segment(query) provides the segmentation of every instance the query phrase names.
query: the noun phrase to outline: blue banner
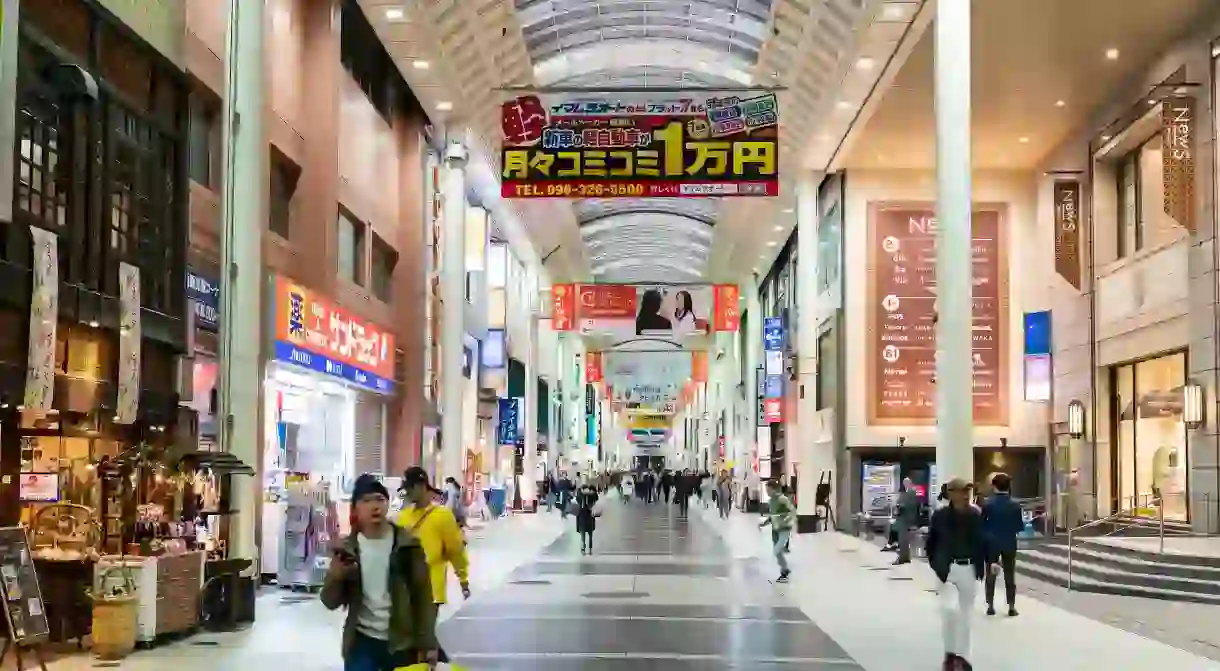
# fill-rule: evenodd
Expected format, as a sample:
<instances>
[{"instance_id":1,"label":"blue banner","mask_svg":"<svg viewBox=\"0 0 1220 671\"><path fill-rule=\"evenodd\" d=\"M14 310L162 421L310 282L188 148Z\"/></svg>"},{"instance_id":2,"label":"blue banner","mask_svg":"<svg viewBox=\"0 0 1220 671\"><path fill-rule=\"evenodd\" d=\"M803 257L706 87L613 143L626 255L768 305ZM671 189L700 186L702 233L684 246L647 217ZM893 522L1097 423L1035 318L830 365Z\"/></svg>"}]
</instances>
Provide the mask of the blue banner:
<instances>
[{"instance_id":1,"label":"blue banner","mask_svg":"<svg viewBox=\"0 0 1220 671\"><path fill-rule=\"evenodd\" d=\"M311 352L287 342L276 340L275 345L274 359L323 374L343 379L361 387L380 394L392 394L394 385L391 381L353 366L335 361L328 357Z\"/></svg>"},{"instance_id":2,"label":"blue banner","mask_svg":"<svg viewBox=\"0 0 1220 671\"><path fill-rule=\"evenodd\" d=\"M206 330L214 331L218 330L219 322L219 302L220 284L218 279L188 268L186 275L186 296L195 316L195 325Z\"/></svg>"},{"instance_id":3,"label":"blue banner","mask_svg":"<svg viewBox=\"0 0 1220 671\"><path fill-rule=\"evenodd\" d=\"M519 411L517 398L498 398L498 414L499 418L498 429L498 444L503 445L514 445L519 441L518 420Z\"/></svg>"},{"instance_id":4,"label":"blue banner","mask_svg":"<svg viewBox=\"0 0 1220 671\"><path fill-rule=\"evenodd\" d=\"M1052 353L1052 324L1050 311L1024 313L1024 355L1048 355Z\"/></svg>"},{"instance_id":5,"label":"blue banner","mask_svg":"<svg viewBox=\"0 0 1220 671\"><path fill-rule=\"evenodd\" d=\"M763 331L764 350L773 351L782 351L784 343L784 326L781 318L766 318L764 322Z\"/></svg>"}]
</instances>

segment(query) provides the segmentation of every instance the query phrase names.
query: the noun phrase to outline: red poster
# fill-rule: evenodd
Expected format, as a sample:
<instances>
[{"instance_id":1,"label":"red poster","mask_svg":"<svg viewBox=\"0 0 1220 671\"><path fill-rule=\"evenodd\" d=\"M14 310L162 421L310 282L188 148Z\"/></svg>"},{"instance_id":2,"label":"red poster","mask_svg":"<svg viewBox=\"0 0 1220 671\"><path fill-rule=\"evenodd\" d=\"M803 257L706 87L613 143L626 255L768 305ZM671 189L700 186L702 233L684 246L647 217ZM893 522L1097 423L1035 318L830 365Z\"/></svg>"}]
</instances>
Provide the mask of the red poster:
<instances>
[{"instance_id":1,"label":"red poster","mask_svg":"<svg viewBox=\"0 0 1220 671\"><path fill-rule=\"evenodd\" d=\"M697 383L705 383L708 379L708 356L706 351L697 351L692 353L692 380Z\"/></svg>"},{"instance_id":2,"label":"red poster","mask_svg":"<svg viewBox=\"0 0 1220 671\"><path fill-rule=\"evenodd\" d=\"M764 418L767 423L779 423L783 421L782 402L783 399L777 398L764 399Z\"/></svg>"},{"instance_id":3,"label":"red poster","mask_svg":"<svg viewBox=\"0 0 1220 671\"><path fill-rule=\"evenodd\" d=\"M602 356L601 352L589 352L586 357L586 382L591 384L603 381Z\"/></svg>"},{"instance_id":4,"label":"red poster","mask_svg":"<svg viewBox=\"0 0 1220 671\"><path fill-rule=\"evenodd\" d=\"M576 294L575 285L571 284L561 284L552 286L552 298L553 302L552 315L552 328L556 331L566 331L573 330L574 324L576 303L575 298Z\"/></svg>"},{"instance_id":5,"label":"red poster","mask_svg":"<svg viewBox=\"0 0 1220 671\"><path fill-rule=\"evenodd\" d=\"M582 320L597 319L625 319L634 320L636 313L636 298L637 288L633 285L579 285L579 316Z\"/></svg>"},{"instance_id":6,"label":"red poster","mask_svg":"<svg viewBox=\"0 0 1220 671\"><path fill-rule=\"evenodd\" d=\"M714 331L738 331L740 315L739 310L739 291L737 285L716 285L714 293Z\"/></svg>"}]
</instances>

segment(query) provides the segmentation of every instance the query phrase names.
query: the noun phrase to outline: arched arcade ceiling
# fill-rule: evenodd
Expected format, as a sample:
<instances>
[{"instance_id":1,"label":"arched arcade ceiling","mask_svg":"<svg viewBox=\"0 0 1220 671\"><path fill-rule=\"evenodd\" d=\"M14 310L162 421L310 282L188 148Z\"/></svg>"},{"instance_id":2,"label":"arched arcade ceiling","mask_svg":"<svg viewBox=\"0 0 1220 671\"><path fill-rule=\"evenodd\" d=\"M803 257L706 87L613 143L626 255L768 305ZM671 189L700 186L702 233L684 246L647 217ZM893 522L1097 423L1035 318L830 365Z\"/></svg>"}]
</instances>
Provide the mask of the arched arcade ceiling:
<instances>
[{"instance_id":1,"label":"arched arcade ceiling","mask_svg":"<svg viewBox=\"0 0 1220 671\"><path fill-rule=\"evenodd\" d=\"M864 78L850 76L860 53L870 53L869 60L888 61L924 0L413 0L358 0L419 96L428 103L448 102L447 123L465 125L482 143L494 169L499 132L498 105L503 87L599 88L670 88L781 87L781 170L789 176L802 169L811 141L830 142L824 132L846 92L863 100L886 68L871 68ZM716 199L644 199L576 200L565 204L512 201L504 209L520 218L540 255L561 248L547 268L554 278L618 282L691 282L737 280L770 249L758 234L757 222L776 218L775 235L787 235L783 213L790 198L720 202ZM841 140L852 118L835 132ZM418 60L427 60L429 68L418 68ZM790 195L791 181L780 187Z\"/></svg>"}]
</instances>

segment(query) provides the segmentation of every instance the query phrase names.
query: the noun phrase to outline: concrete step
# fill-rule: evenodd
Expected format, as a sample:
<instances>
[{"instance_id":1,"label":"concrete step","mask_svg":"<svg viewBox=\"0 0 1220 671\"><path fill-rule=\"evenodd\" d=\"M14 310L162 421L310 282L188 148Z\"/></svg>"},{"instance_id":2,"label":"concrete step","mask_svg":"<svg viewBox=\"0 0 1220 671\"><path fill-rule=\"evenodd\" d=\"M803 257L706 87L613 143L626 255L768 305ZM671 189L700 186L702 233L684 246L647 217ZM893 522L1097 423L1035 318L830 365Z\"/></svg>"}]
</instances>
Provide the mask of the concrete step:
<instances>
[{"instance_id":1,"label":"concrete step","mask_svg":"<svg viewBox=\"0 0 1220 671\"><path fill-rule=\"evenodd\" d=\"M1072 555L1074 562L1087 564L1127 573L1147 574L1171 578L1208 581L1220 584L1220 564L1197 563L1200 557L1167 554L1163 555L1136 551L1128 553L1121 548L1083 540L1073 542ZM1044 543L1027 547L1038 556L1054 556L1066 561L1068 550L1066 544Z\"/></svg>"},{"instance_id":2,"label":"concrete step","mask_svg":"<svg viewBox=\"0 0 1220 671\"><path fill-rule=\"evenodd\" d=\"M1174 564L1166 562L1149 562L1121 555L1109 554L1094 547L1073 548L1070 587L1066 547L1049 545L1035 549L1028 549L1018 554L1018 572L1077 591L1093 592L1170 600L1220 604L1220 578L1213 572L1198 566Z\"/></svg>"},{"instance_id":3,"label":"concrete step","mask_svg":"<svg viewBox=\"0 0 1220 671\"><path fill-rule=\"evenodd\" d=\"M1220 605L1220 594L1213 594L1191 591L1183 591L1161 587L1114 582L1109 579L1099 579L1087 577L1081 574L1078 566L1074 567L1070 588L1065 564L1061 567L1019 559L1018 574L1075 591L1123 596L1130 596L1170 601L1177 601Z\"/></svg>"}]
</instances>

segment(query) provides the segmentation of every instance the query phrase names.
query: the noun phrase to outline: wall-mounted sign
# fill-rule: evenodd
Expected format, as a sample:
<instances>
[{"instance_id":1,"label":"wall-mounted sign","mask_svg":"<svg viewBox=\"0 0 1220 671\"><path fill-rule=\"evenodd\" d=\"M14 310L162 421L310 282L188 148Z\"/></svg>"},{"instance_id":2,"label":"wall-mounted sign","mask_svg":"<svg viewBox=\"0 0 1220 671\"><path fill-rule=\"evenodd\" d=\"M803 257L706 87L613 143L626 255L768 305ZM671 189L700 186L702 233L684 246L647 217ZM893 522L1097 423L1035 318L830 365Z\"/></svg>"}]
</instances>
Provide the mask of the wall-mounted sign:
<instances>
[{"instance_id":1,"label":"wall-mounted sign","mask_svg":"<svg viewBox=\"0 0 1220 671\"><path fill-rule=\"evenodd\" d=\"M515 445L519 438L519 412L518 398L498 398L498 424L497 439L499 445Z\"/></svg>"},{"instance_id":2,"label":"wall-mounted sign","mask_svg":"<svg viewBox=\"0 0 1220 671\"><path fill-rule=\"evenodd\" d=\"M1080 191L1080 183L1075 181L1056 181L1053 186L1055 234L1054 242L1056 272L1077 290L1081 289L1081 272Z\"/></svg>"},{"instance_id":3,"label":"wall-mounted sign","mask_svg":"<svg viewBox=\"0 0 1220 671\"><path fill-rule=\"evenodd\" d=\"M549 93L515 94L501 105L503 198L565 198L759 196L779 196L779 104L775 92L725 93L713 91L675 95L634 91L603 91L587 93Z\"/></svg>"},{"instance_id":4,"label":"wall-mounted sign","mask_svg":"<svg viewBox=\"0 0 1220 671\"><path fill-rule=\"evenodd\" d=\"M783 403L782 398L766 398L764 401L764 414L766 423L770 424L775 423L779 423L783 421Z\"/></svg>"},{"instance_id":5,"label":"wall-mounted sign","mask_svg":"<svg viewBox=\"0 0 1220 671\"><path fill-rule=\"evenodd\" d=\"M1162 106L1162 175L1164 187L1163 211L1189 232L1195 233L1195 188L1194 133L1195 99L1188 97L1166 99Z\"/></svg>"},{"instance_id":6,"label":"wall-mounted sign","mask_svg":"<svg viewBox=\"0 0 1220 671\"><path fill-rule=\"evenodd\" d=\"M933 203L883 203L869 204L868 342L869 422L877 425L931 425L935 422L936 326L936 250L937 222ZM973 214L972 312L973 416L976 424L998 426L1007 424L1007 347L1007 269L1003 243L1005 206L976 204Z\"/></svg>"},{"instance_id":7,"label":"wall-mounted sign","mask_svg":"<svg viewBox=\"0 0 1220 671\"><path fill-rule=\"evenodd\" d=\"M734 285L715 285L714 314L714 331L737 331L740 323L740 296L738 287Z\"/></svg>"},{"instance_id":8,"label":"wall-mounted sign","mask_svg":"<svg viewBox=\"0 0 1220 671\"><path fill-rule=\"evenodd\" d=\"M783 398L784 379L783 375L766 375L765 397L771 399Z\"/></svg>"},{"instance_id":9,"label":"wall-mounted sign","mask_svg":"<svg viewBox=\"0 0 1220 671\"><path fill-rule=\"evenodd\" d=\"M758 367L755 372L756 374L756 425L760 427L767 425L765 402L766 394L766 381L763 367Z\"/></svg>"},{"instance_id":10,"label":"wall-mounted sign","mask_svg":"<svg viewBox=\"0 0 1220 671\"><path fill-rule=\"evenodd\" d=\"M552 285L552 329L556 331L565 331L574 329L576 309L576 285L570 284Z\"/></svg>"},{"instance_id":11,"label":"wall-mounted sign","mask_svg":"<svg viewBox=\"0 0 1220 671\"><path fill-rule=\"evenodd\" d=\"M481 367L488 370L499 370L504 368L507 364L505 333L504 329L489 329L480 349Z\"/></svg>"},{"instance_id":12,"label":"wall-mounted sign","mask_svg":"<svg viewBox=\"0 0 1220 671\"><path fill-rule=\"evenodd\" d=\"M219 302L220 284L218 278L188 268L186 275L186 295L194 315L196 327L211 331L218 331L219 321Z\"/></svg>"},{"instance_id":13,"label":"wall-mounted sign","mask_svg":"<svg viewBox=\"0 0 1220 671\"><path fill-rule=\"evenodd\" d=\"M782 318L776 317L765 318L763 330L763 338L764 350L769 351L782 351L784 343L784 328Z\"/></svg>"},{"instance_id":14,"label":"wall-mounted sign","mask_svg":"<svg viewBox=\"0 0 1220 671\"><path fill-rule=\"evenodd\" d=\"M375 392L386 394L392 393L394 340L391 334L367 322L351 316L317 296L307 289L281 276L276 276L272 306L274 316L275 360L343 379Z\"/></svg>"},{"instance_id":15,"label":"wall-mounted sign","mask_svg":"<svg viewBox=\"0 0 1220 671\"><path fill-rule=\"evenodd\" d=\"M586 383L594 383L604 381L604 376L602 362L602 352L588 352L586 355L585 365L586 379Z\"/></svg>"},{"instance_id":16,"label":"wall-mounted sign","mask_svg":"<svg viewBox=\"0 0 1220 671\"><path fill-rule=\"evenodd\" d=\"M783 374L784 368L783 359L784 361L783 352L775 350L766 350L764 353L764 361L766 374L778 376Z\"/></svg>"}]
</instances>

